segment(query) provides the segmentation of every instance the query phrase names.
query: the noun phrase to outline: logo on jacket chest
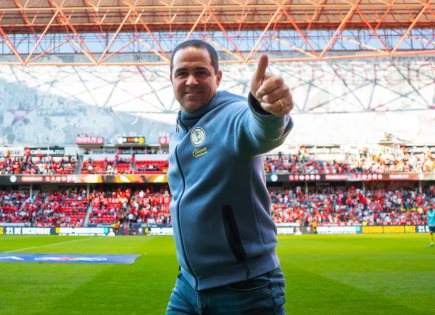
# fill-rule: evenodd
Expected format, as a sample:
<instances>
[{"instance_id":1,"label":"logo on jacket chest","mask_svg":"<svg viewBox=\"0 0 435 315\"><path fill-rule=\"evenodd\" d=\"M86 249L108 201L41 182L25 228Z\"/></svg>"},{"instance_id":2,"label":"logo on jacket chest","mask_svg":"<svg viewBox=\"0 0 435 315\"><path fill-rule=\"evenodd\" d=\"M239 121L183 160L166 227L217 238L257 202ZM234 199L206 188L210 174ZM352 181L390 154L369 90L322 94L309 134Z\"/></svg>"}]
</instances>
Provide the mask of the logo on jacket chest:
<instances>
[{"instance_id":1,"label":"logo on jacket chest","mask_svg":"<svg viewBox=\"0 0 435 315\"><path fill-rule=\"evenodd\" d=\"M205 141L206 135L204 130L200 127L194 127L196 128L192 129L190 136L190 139L193 145L195 146L199 146Z\"/></svg>"},{"instance_id":2,"label":"logo on jacket chest","mask_svg":"<svg viewBox=\"0 0 435 315\"><path fill-rule=\"evenodd\" d=\"M191 130L190 137L191 143L197 148L192 152L192 156L196 158L197 158L207 153L207 147L198 147L204 143L206 136L206 134L203 128L199 127L195 127L195 128Z\"/></svg>"}]
</instances>

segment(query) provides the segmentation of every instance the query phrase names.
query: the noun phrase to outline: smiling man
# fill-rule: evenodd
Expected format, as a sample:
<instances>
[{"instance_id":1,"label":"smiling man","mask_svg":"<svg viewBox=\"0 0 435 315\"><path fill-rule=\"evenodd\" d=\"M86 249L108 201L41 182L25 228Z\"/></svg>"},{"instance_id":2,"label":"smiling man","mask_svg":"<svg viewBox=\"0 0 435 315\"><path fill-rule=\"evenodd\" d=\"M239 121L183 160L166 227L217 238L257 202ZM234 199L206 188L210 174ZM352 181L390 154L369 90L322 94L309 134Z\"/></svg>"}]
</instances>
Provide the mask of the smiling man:
<instances>
[{"instance_id":1,"label":"smiling man","mask_svg":"<svg viewBox=\"0 0 435 315\"><path fill-rule=\"evenodd\" d=\"M268 57L264 54L259 60L251 81L251 91L247 98L224 91L218 91L223 75L219 68L217 51L208 43L198 40L190 40L177 45L171 57L170 76L175 96L180 105L176 131L170 135L170 146L168 179L172 195L171 212L180 271L168 305L167 314L210 314L253 315L284 314L285 282L276 251L276 229L269 212L270 201L266 186L262 155L282 144L293 126L289 113L293 107L292 98L288 87L280 77L267 73Z\"/></svg>"}]
</instances>

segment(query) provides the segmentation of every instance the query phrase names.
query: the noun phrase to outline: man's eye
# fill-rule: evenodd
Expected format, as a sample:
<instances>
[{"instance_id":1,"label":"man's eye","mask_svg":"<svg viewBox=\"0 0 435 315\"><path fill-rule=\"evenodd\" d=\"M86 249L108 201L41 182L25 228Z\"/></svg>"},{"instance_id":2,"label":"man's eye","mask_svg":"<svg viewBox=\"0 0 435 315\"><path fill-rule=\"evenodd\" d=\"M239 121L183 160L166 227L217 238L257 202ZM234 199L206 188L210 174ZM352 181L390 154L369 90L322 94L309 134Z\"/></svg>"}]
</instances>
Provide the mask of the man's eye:
<instances>
[{"instance_id":1,"label":"man's eye","mask_svg":"<svg viewBox=\"0 0 435 315\"><path fill-rule=\"evenodd\" d=\"M177 77L185 77L187 74L187 72L178 72L174 75Z\"/></svg>"}]
</instances>

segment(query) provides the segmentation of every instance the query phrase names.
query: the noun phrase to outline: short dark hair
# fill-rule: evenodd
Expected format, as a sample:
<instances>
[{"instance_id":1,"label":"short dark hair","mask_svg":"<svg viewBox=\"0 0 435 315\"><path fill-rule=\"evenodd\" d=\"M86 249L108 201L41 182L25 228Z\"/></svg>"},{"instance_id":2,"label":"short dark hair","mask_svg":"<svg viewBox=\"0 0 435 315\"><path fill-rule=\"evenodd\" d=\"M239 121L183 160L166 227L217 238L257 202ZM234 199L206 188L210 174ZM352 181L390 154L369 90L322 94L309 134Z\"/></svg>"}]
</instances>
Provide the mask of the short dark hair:
<instances>
[{"instance_id":1,"label":"short dark hair","mask_svg":"<svg viewBox=\"0 0 435 315\"><path fill-rule=\"evenodd\" d=\"M208 43L202 40L196 39L193 39L182 42L176 46L172 53L170 61L170 71L172 74L174 56L178 50L184 49L190 47L200 48L207 49L208 52L211 60L211 64L216 74L219 70L219 61L217 51Z\"/></svg>"}]
</instances>

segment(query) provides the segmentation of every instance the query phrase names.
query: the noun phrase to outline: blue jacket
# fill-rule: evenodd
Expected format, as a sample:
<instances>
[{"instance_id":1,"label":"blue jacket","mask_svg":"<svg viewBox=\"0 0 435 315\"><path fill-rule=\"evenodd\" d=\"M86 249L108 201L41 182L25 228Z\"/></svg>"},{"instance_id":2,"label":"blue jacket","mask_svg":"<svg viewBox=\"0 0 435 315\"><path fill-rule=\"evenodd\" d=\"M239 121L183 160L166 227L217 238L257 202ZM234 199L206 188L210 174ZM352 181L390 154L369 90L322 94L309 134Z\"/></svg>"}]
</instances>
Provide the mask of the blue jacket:
<instances>
[{"instance_id":1,"label":"blue jacket","mask_svg":"<svg viewBox=\"0 0 435 315\"><path fill-rule=\"evenodd\" d=\"M293 126L290 116L282 117L273 116L263 111L255 98L250 95L249 99L226 92L219 91L206 106L193 113L180 112L176 132L170 135L168 180L172 196L171 211L177 254L182 274L195 289L203 290L245 280L270 271L280 266L276 251L276 228L270 216L270 201L266 186L262 154L282 144Z\"/></svg>"}]
</instances>

